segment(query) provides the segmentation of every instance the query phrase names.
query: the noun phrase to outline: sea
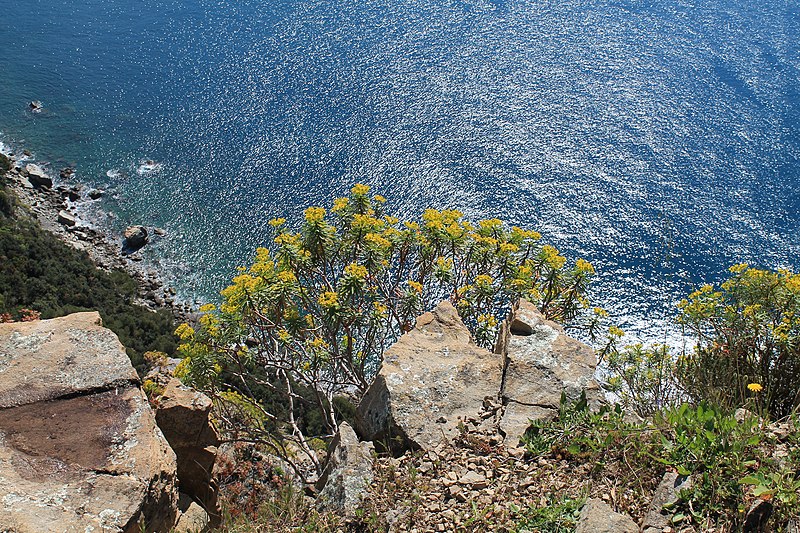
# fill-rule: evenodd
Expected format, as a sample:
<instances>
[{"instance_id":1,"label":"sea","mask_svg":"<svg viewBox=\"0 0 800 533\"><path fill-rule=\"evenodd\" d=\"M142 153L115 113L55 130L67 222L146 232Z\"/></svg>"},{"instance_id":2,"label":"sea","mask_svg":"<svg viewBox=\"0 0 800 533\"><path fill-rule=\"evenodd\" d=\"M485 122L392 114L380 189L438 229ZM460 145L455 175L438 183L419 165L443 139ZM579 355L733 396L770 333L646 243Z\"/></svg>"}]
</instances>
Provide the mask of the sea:
<instances>
[{"instance_id":1,"label":"sea","mask_svg":"<svg viewBox=\"0 0 800 533\"><path fill-rule=\"evenodd\" d=\"M31 159L53 170L75 165L77 180L107 192L100 200L80 206L84 218L117 233L129 223L160 227L168 232L145 249L147 257L188 300L213 301L239 265L247 264L255 248L269 243L269 219L280 216L294 220L307 205L327 205L359 181L388 198L391 212L403 218L417 217L426 207L461 209L471 219L494 217L535 230L570 258L584 257L598 269L590 297L635 338L656 339L674 336L675 303L699 284L723 280L730 265L741 262L772 268L800 268L800 4L795 0L579 0L543 1L503 0L310 0L27 0L3 2L0 29L0 138L6 150L31 150ZM44 110L31 113L30 101L41 101Z\"/></svg>"}]
</instances>

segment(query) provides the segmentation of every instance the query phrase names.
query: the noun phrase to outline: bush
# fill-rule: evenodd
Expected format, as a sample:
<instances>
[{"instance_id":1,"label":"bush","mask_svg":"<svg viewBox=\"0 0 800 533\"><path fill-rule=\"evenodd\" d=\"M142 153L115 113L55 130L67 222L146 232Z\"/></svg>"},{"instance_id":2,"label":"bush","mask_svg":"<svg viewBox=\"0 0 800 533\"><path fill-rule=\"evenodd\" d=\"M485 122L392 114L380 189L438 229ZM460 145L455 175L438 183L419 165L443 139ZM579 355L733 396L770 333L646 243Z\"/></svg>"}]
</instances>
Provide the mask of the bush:
<instances>
[{"instance_id":1,"label":"bush","mask_svg":"<svg viewBox=\"0 0 800 533\"><path fill-rule=\"evenodd\" d=\"M15 320L22 320L27 316L26 309L33 310L46 319L81 311L98 310L105 325L118 335L134 365L139 371L144 369L143 354L148 351L158 351L174 355L177 343L173 335L174 319L168 311L153 312L134 303L137 293L136 281L123 271L106 272L97 268L85 254L66 245L53 235L43 230L35 223L24 218L0 218L0 315L6 315Z\"/></svg>"},{"instance_id":2,"label":"bush","mask_svg":"<svg viewBox=\"0 0 800 533\"><path fill-rule=\"evenodd\" d=\"M609 350L607 356L607 370L610 376L607 388L618 395L624 408L632 410L642 417L650 416L659 410L672 404L679 398L680 394L675 382L675 357L669 346L661 344L649 345L636 344L627 346L621 351L615 348Z\"/></svg>"},{"instance_id":3,"label":"bush","mask_svg":"<svg viewBox=\"0 0 800 533\"><path fill-rule=\"evenodd\" d=\"M333 396L348 395L358 398L365 392L382 360L384 349L402 333L411 330L417 316L441 299L450 298L481 346L493 345L499 319L520 296L535 301L550 320L572 320L587 304L584 294L594 268L583 259L570 266L554 247L539 244L540 235L534 231L505 227L499 219L483 220L473 226L456 210L426 210L421 221L403 223L385 212L385 198L370 194L368 186L355 185L349 197L337 199L329 211L319 207L307 208L300 231L289 231L283 218L271 222L276 232L273 249L260 248L252 265L233 279L233 284L222 291L223 300L219 308L205 305L198 332L184 324L178 332L184 342L180 351L191 360L187 380L215 395L226 386L249 398L260 398L255 392L259 387L282 399L283 414L264 409L263 417L275 421L315 460L307 445L300 410L320 416L324 435L332 435L338 424Z\"/></svg>"},{"instance_id":4,"label":"bush","mask_svg":"<svg viewBox=\"0 0 800 533\"><path fill-rule=\"evenodd\" d=\"M678 360L677 377L689 395L697 401L707 399L729 407L737 407L756 398L774 419L786 416L800 405L800 275L787 270L775 272L751 268L744 263L730 268L732 275L717 291L710 285L705 285L680 303L679 321L693 336L696 343L695 349Z\"/></svg>"},{"instance_id":5,"label":"bush","mask_svg":"<svg viewBox=\"0 0 800 533\"><path fill-rule=\"evenodd\" d=\"M666 470L676 471L683 476L692 476L691 488L681 492L679 500L671 509L674 522L695 526L699 530L739 531L745 519L745 512L757 498L773 501L774 509L772 524L779 530L800 512L800 502L798 497L800 453L789 453L787 457L771 453L774 438L765 432L758 417L750 416L737 420L729 411L703 403L696 406L686 404L657 411L650 422L631 424L624 421L619 408L606 407L597 412L590 412L584 397L573 403L563 398L555 420L534 422L522 439L534 460L544 456L593 465L592 475L604 478L611 477L616 485L637 492L634 501L646 501ZM791 432L786 447L791 451L800 438Z\"/></svg>"}]
</instances>

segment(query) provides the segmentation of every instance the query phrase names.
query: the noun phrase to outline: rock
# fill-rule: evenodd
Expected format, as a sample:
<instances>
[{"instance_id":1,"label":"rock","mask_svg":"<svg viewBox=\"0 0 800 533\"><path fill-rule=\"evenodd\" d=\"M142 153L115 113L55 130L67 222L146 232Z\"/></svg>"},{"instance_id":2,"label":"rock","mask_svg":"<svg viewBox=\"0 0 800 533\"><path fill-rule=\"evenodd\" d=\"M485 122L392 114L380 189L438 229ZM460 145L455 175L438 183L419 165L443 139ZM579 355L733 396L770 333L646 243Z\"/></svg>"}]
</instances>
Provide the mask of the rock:
<instances>
[{"instance_id":1,"label":"rock","mask_svg":"<svg viewBox=\"0 0 800 533\"><path fill-rule=\"evenodd\" d=\"M450 302L444 301L432 311L418 317L415 328L401 337L385 354L383 363L373 383L359 404L356 418L357 430L364 439L374 441L378 446L398 452L408 449L429 449L458 435L459 419L477 416L485 398L497 398L502 377L502 361L501 357L475 345L468 330Z\"/></svg>"},{"instance_id":2,"label":"rock","mask_svg":"<svg viewBox=\"0 0 800 533\"><path fill-rule=\"evenodd\" d=\"M661 533L666 527L670 526L672 514L662 508L666 506L675 504L678 499L678 495L681 490L691 488L692 484L691 477L685 476L680 476L676 473L672 472L666 472L663 477L655 492L652 500L642 524L642 533Z\"/></svg>"},{"instance_id":3,"label":"rock","mask_svg":"<svg viewBox=\"0 0 800 533\"><path fill-rule=\"evenodd\" d=\"M37 100L38 101L31 101L28 105L29 109L33 112L41 112L44 108L42 102Z\"/></svg>"},{"instance_id":4,"label":"rock","mask_svg":"<svg viewBox=\"0 0 800 533\"><path fill-rule=\"evenodd\" d=\"M76 225L77 220L74 215L64 210L58 212L57 220L60 224L71 227Z\"/></svg>"},{"instance_id":5,"label":"rock","mask_svg":"<svg viewBox=\"0 0 800 533\"><path fill-rule=\"evenodd\" d=\"M767 527L769 519L772 515L774 508L773 504L769 501L758 498L755 500L746 513L745 522L742 528L742 533L759 533L769 531Z\"/></svg>"},{"instance_id":6,"label":"rock","mask_svg":"<svg viewBox=\"0 0 800 533\"><path fill-rule=\"evenodd\" d=\"M104 192L102 190L96 189L91 189L88 193L89 198L93 200L99 199L99 198L103 196Z\"/></svg>"},{"instance_id":7,"label":"rock","mask_svg":"<svg viewBox=\"0 0 800 533\"><path fill-rule=\"evenodd\" d=\"M504 327L505 331L500 337L505 340L505 373L502 391L502 397L506 408L499 425L508 445L515 446L530 424L530 420L546 419L555 415L558 411L562 390L568 399L575 402L585 390L590 407L596 408L603 403L602 391L594 378L596 359L594 351L591 347L564 334L561 326L545 319L537 307L528 301L522 300Z\"/></svg>"},{"instance_id":8,"label":"rock","mask_svg":"<svg viewBox=\"0 0 800 533\"><path fill-rule=\"evenodd\" d=\"M45 187L50 189L53 185L53 181L42 168L35 164L27 164L25 167L25 173L28 180L34 187L39 188Z\"/></svg>"},{"instance_id":9,"label":"rock","mask_svg":"<svg viewBox=\"0 0 800 533\"><path fill-rule=\"evenodd\" d=\"M124 233L123 250L127 253L131 253L136 251L143 247L148 241L148 234L146 228L142 226L131 226L126 229Z\"/></svg>"},{"instance_id":10,"label":"rock","mask_svg":"<svg viewBox=\"0 0 800 533\"><path fill-rule=\"evenodd\" d=\"M57 186L57 190L61 195L62 197L74 202L81 198L80 190L75 187L67 187L63 185Z\"/></svg>"},{"instance_id":11,"label":"rock","mask_svg":"<svg viewBox=\"0 0 800 533\"><path fill-rule=\"evenodd\" d=\"M178 505L179 515L173 533L196 533L208 531L210 527L210 523L209 516L203 508L191 499L188 495L181 493L179 498Z\"/></svg>"},{"instance_id":12,"label":"rock","mask_svg":"<svg viewBox=\"0 0 800 533\"><path fill-rule=\"evenodd\" d=\"M639 533L639 528L637 525L629 516L617 513L607 504L601 500L594 498L590 498L583 507L580 514L575 532L578 533Z\"/></svg>"},{"instance_id":13,"label":"rock","mask_svg":"<svg viewBox=\"0 0 800 533\"><path fill-rule=\"evenodd\" d=\"M363 497L368 491L373 479L373 453L374 449L371 443L365 442L359 442L355 433L349 424L343 421L329 448L330 452L327 465L317 485L320 491L317 500L317 507L324 511L332 511L347 515L352 516L359 507Z\"/></svg>"},{"instance_id":14,"label":"rock","mask_svg":"<svg viewBox=\"0 0 800 533\"><path fill-rule=\"evenodd\" d=\"M148 531L166 531L175 523L177 496L175 456L155 423L155 419L124 349L114 333L102 327L98 312L72 314L63 318L22 323L0 324L0 531L32 532L47 531L109 531L138 532L142 523Z\"/></svg>"},{"instance_id":15,"label":"rock","mask_svg":"<svg viewBox=\"0 0 800 533\"><path fill-rule=\"evenodd\" d=\"M59 175L61 179L69 179L74 175L75 171L74 169L70 167L65 167L67 168L62 168L59 173Z\"/></svg>"},{"instance_id":16,"label":"rock","mask_svg":"<svg viewBox=\"0 0 800 533\"><path fill-rule=\"evenodd\" d=\"M155 416L158 424L177 457L177 473L180 490L201 504L210 516L212 528L219 524L220 512L218 506L218 488L212 474L217 455L217 447L220 443L219 437L209 418L213 403L207 396L184 385L176 378L172 378L167 384L162 394L159 398Z\"/></svg>"}]
</instances>

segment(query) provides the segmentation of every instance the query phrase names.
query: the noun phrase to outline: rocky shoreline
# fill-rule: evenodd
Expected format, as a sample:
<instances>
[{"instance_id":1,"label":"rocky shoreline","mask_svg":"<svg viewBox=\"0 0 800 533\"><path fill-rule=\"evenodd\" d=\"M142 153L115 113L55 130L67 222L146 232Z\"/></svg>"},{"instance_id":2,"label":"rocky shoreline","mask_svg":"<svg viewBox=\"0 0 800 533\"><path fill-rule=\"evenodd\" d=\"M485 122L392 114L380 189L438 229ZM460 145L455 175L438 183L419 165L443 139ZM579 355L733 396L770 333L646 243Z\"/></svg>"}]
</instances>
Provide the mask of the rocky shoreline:
<instances>
[{"instance_id":1,"label":"rocky shoreline","mask_svg":"<svg viewBox=\"0 0 800 533\"><path fill-rule=\"evenodd\" d=\"M125 235L110 234L99 229L89 221L81 219L78 213L81 204L99 199L104 192L95 189L91 189L73 179L75 172L72 168L60 169L58 179L54 179L51 172L14 154L6 154L13 165L7 176L11 188L25 207L30 217L37 221L41 228L51 233L68 245L87 254L93 263L99 268L108 271L118 269L126 271L138 283L138 304L153 310L165 309L170 311L178 321L187 321L194 311L191 304L177 298L175 289L166 284L160 272L145 261L140 249L153 239L166 238L166 233L159 228L129 227ZM130 235L134 235L138 242L131 246Z\"/></svg>"}]
</instances>

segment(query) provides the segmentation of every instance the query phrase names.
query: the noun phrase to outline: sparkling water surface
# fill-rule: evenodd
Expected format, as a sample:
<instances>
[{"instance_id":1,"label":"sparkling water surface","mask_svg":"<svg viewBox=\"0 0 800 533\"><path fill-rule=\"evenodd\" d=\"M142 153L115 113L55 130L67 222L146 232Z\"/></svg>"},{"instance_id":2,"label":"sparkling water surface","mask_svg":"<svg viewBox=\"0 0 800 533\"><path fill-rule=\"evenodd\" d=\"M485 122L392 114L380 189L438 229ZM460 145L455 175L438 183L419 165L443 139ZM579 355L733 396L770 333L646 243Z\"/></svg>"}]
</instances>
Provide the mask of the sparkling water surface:
<instances>
[{"instance_id":1,"label":"sparkling water surface","mask_svg":"<svg viewBox=\"0 0 800 533\"><path fill-rule=\"evenodd\" d=\"M569 257L586 257L599 271L592 297L611 311L625 328L653 338L665 333L675 302L698 282L720 280L730 264L743 261L771 267L800 267L800 5L791 1L564 1L560 2L278 1L31 0L4 4L0 38L0 138L9 146L26 147L52 168L77 164L79 179L110 191L99 205L84 207L89 217L101 207L117 216L100 221L117 230L132 222L160 226L169 232L147 252L187 296L209 299L269 236L267 221L314 204L326 205L358 181L372 185L400 216L417 216L426 206L459 208L473 218L495 217L538 230ZM46 111L35 115L25 108L30 100L42 100Z\"/></svg>"}]
</instances>

